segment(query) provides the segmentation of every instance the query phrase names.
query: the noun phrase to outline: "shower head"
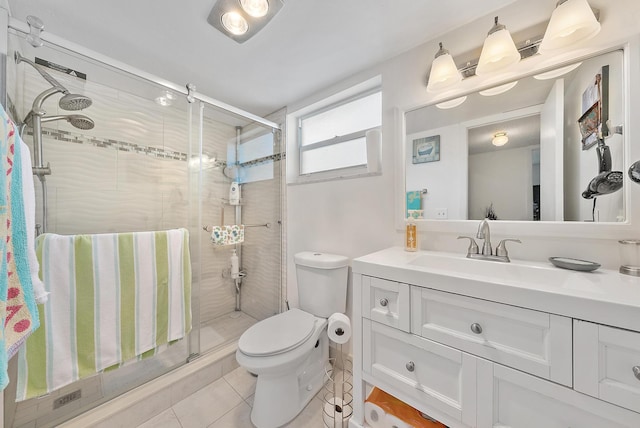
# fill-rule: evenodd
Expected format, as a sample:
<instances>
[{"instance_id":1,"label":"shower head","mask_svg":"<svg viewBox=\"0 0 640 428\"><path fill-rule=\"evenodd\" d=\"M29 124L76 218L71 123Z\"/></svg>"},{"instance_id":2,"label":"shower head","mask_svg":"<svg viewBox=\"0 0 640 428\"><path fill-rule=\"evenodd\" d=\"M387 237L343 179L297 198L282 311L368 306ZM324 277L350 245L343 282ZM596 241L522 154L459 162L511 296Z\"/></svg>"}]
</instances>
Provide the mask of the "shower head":
<instances>
[{"instance_id":1,"label":"shower head","mask_svg":"<svg viewBox=\"0 0 640 428\"><path fill-rule=\"evenodd\" d=\"M41 118L41 122L44 123L59 120L65 120L75 127L82 130L88 130L93 129L95 125L94 121L90 118L86 116L77 114L70 115L46 116Z\"/></svg>"},{"instance_id":2,"label":"shower head","mask_svg":"<svg viewBox=\"0 0 640 428\"><path fill-rule=\"evenodd\" d=\"M74 94L68 93L62 97L59 101L59 106L63 109L69 111L76 111L81 110L87 108L92 105L92 100L88 97L78 94Z\"/></svg>"}]
</instances>

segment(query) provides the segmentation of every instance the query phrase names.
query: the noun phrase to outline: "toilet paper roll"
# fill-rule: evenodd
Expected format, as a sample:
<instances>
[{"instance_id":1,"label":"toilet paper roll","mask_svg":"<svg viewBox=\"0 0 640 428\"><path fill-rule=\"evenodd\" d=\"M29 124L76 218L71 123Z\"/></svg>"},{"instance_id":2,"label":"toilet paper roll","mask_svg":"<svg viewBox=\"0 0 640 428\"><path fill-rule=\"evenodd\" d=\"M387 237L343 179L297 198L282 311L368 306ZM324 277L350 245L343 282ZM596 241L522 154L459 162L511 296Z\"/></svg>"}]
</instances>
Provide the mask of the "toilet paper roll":
<instances>
[{"instance_id":1,"label":"toilet paper roll","mask_svg":"<svg viewBox=\"0 0 640 428\"><path fill-rule=\"evenodd\" d=\"M344 344L350 339L351 335L351 326L349 318L345 315L341 313L334 313L329 317L328 322L328 336L330 340L338 344Z\"/></svg>"},{"instance_id":2,"label":"toilet paper roll","mask_svg":"<svg viewBox=\"0 0 640 428\"><path fill-rule=\"evenodd\" d=\"M386 412L379 406L371 402L366 401L364 406L365 414L365 420L368 425L372 428L387 428L386 421Z\"/></svg>"},{"instance_id":3,"label":"toilet paper roll","mask_svg":"<svg viewBox=\"0 0 640 428\"><path fill-rule=\"evenodd\" d=\"M345 405L343 400L338 397L331 397L328 402L324 404L323 413L323 421L325 426L331 428L348 428L349 424L349 420L353 412L350 405Z\"/></svg>"},{"instance_id":4,"label":"toilet paper roll","mask_svg":"<svg viewBox=\"0 0 640 428\"><path fill-rule=\"evenodd\" d=\"M385 428L413 428L413 425L410 424L403 421L397 417L391 414L386 414L385 417Z\"/></svg>"}]
</instances>

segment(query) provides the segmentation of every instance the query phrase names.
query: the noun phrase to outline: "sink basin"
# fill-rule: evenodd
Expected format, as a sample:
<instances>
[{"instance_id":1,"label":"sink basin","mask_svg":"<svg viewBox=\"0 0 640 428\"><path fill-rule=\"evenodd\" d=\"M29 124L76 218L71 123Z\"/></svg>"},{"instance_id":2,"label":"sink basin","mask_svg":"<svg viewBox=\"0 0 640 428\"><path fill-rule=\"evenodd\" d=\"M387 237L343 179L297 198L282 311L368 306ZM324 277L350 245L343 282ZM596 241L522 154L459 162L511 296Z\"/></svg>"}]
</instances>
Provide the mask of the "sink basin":
<instances>
[{"instance_id":1,"label":"sink basin","mask_svg":"<svg viewBox=\"0 0 640 428\"><path fill-rule=\"evenodd\" d=\"M507 263L467 258L462 256L438 253L423 254L408 262L409 265L425 268L429 270L441 272L452 275L485 280L500 283L535 283L556 286L566 286L569 279L578 273L568 270L560 269L540 263L514 261Z\"/></svg>"}]
</instances>

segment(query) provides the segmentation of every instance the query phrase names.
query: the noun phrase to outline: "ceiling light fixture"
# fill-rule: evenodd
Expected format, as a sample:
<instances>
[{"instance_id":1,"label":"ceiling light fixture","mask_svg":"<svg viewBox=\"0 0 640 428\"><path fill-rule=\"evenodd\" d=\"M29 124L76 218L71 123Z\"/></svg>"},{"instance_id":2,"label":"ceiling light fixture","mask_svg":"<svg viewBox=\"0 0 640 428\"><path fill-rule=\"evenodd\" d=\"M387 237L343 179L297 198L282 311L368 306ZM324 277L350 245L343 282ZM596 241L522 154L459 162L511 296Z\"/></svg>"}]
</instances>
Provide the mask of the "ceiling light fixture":
<instances>
[{"instance_id":1,"label":"ceiling light fixture","mask_svg":"<svg viewBox=\"0 0 640 428\"><path fill-rule=\"evenodd\" d=\"M245 12L251 16L257 18L265 16L268 12L269 8L269 4L267 0L240 0L240 3Z\"/></svg>"},{"instance_id":2,"label":"ceiling light fixture","mask_svg":"<svg viewBox=\"0 0 640 428\"><path fill-rule=\"evenodd\" d=\"M599 33L601 26L596 17L593 11L586 0L559 0L552 15L540 47L540 52L552 51L564 48L574 44L580 42L590 39Z\"/></svg>"},{"instance_id":3,"label":"ceiling light fixture","mask_svg":"<svg viewBox=\"0 0 640 428\"><path fill-rule=\"evenodd\" d=\"M498 18L496 15L493 28L492 26L484 43L478 64L475 72L478 76L505 71L520 61L521 57L509 32L506 27L498 22Z\"/></svg>"},{"instance_id":4,"label":"ceiling light fixture","mask_svg":"<svg viewBox=\"0 0 640 428\"><path fill-rule=\"evenodd\" d=\"M427 91L432 93L440 91L454 85L462 80L462 76L458 70L456 65L449 51L443 48L443 44L439 43L440 48L436 54L432 64L428 80Z\"/></svg>"},{"instance_id":5,"label":"ceiling light fixture","mask_svg":"<svg viewBox=\"0 0 640 428\"><path fill-rule=\"evenodd\" d=\"M468 96L465 96L458 98L440 103L436 104L436 107L440 109L449 109L454 108L462 104L466 101L467 97Z\"/></svg>"},{"instance_id":6,"label":"ceiling light fixture","mask_svg":"<svg viewBox=\"0 0 640 428\"><path fill-rule=\"evenodd\" d=\"M487 89L488 90L479 91L479 94L483 96L493 96L498 95L504 93L508 91L517 85L518 81L514 81L506 84Z\"/></svg>"},{"instance_id":7,"label":"ceiling light fixture","mask_svg":"<svg viewBox=\"0 0 640 428\"><path fill-rule=\"evenodd\" d=\"M508 137L506 132L499 132L495 133L491 141L494 146L499 146L497 147L504 146L508 141Z\"/></svg>"},{"instance_id":8,"label":"ceiling light fixture","mask_svg":"<svg viewBox=\"0 0 640 428\"><path fill-rule=\"evenodd\" d=\"M262 29L278 12L284 4L282 0L217 0L212 9L207 19L208 23L227 36L239 43L243 43L249 39Z\"/></svg>"}]
</instances>

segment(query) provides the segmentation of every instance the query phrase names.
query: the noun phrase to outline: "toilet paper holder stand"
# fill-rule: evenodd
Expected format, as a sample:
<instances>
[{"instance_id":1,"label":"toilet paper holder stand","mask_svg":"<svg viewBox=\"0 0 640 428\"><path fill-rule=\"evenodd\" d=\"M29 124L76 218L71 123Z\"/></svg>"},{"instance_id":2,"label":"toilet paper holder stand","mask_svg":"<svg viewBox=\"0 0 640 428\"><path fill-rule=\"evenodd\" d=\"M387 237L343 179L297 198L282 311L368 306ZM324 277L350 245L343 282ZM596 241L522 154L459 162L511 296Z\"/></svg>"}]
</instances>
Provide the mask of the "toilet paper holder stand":
<instances>
[{"instance_id":1,"label":"toilet paper holder stand","mask_svg":"<svg viewBox=\"0 0 640 428\"><path fill-rule=\"evenodd\" d=\"M342 344L336 344L334 357L330 357L325 372L325 381L322 394L323 404L323 426L326 428L347 428L353 412L353 376L352 361L343 353Z\"/></svg>"}]
</instances>

